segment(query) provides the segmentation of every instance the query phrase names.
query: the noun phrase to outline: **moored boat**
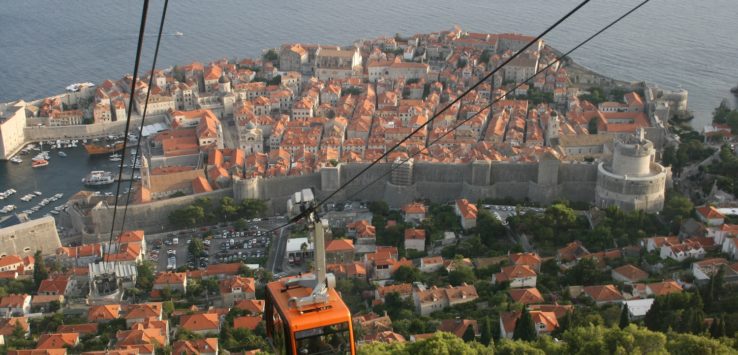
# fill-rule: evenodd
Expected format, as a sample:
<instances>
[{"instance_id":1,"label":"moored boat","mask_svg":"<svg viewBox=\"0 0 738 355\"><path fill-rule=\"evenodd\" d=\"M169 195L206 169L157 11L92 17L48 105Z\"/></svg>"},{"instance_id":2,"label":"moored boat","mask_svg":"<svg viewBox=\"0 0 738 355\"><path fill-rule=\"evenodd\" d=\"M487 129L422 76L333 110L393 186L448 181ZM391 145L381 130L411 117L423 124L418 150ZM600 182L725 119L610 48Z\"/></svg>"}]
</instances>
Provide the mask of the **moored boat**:
<instances>
[{"instance_id":1,"label":"moored boat","mask_svg":"<svg viewBox=\"0 0 738 355\"><path fill-rule=\"evenodd\" d=\"M40 160L34 160L32 163L32 167L35 168L46 166L50 163L46 160L42 159Z\"/></svg>"},{"instance_id":2,"label":"moored boat","mask_svg":"<svg viewBox=\"0 0 738 355\"><path fill-rule=\"evenodd\" d=\"M111 172L103 171L93 171L81 180L85 185L94 186L105 185L112 184L115 180L113 175Z\"/></svg>"},{"instance_id":3,"label":"moored boat","mask_svg":"<svg viewBox=\"0 0 738 355\"><path fill-rule=\"evenodd\" d=\"M89 155L99 155L104 154L115 153L123 149L123 141L118 141L111 144L105 144L98 142L89 143L84 145L85 149Z\"/></svg>"}]
</instances>

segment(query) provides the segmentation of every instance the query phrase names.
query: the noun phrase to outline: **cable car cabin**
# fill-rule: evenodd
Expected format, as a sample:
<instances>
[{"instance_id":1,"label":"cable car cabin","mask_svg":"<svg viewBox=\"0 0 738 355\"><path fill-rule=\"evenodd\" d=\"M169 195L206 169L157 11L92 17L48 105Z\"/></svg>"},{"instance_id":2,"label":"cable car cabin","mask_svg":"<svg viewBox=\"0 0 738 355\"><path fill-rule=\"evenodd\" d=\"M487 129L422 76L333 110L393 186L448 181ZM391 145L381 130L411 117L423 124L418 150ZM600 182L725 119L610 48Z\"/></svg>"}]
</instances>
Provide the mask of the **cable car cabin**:
<instances>
[{"instance_id":1,"label":"cable car cabin","mask_svg":"<svg viewBox=\"0 0 738 355\"><path fill-rule=\"evenodd\" d=\"M316 304L299 309L289 301L294 297L300 298L310 296L312 289L304 287L292 287L286 290L285 285L287 278L267 284L265 312L267 335L275 350L276 354L355 354L355 346L350 311L333 288L328 289L329 302L321 304Z\"/></svg>"}]
</instances>

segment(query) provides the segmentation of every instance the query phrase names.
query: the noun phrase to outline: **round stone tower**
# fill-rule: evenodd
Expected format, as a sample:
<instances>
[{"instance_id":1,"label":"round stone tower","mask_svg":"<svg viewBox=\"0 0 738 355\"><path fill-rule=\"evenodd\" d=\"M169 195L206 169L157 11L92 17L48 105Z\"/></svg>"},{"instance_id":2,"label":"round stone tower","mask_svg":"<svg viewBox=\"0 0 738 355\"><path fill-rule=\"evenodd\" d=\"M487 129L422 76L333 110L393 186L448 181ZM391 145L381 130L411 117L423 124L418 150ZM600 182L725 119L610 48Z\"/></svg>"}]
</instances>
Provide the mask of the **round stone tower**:
<instances>
[{"instance_id":1,"label":"round stone tower","mask_svg":"<svg viewBox=\"0 0 738 355\"><path fill-rule=\"evenodd\" d=\"M655 150L651 141L645 139L643 130L639 129L635 135L616 141L612 161L599 163L595 199L598 207L604 208L615 205L624 210L645 210L649 212L659 211L663 208L666 179L666 169L654 161Z\"/></svg>"}]
</instances>

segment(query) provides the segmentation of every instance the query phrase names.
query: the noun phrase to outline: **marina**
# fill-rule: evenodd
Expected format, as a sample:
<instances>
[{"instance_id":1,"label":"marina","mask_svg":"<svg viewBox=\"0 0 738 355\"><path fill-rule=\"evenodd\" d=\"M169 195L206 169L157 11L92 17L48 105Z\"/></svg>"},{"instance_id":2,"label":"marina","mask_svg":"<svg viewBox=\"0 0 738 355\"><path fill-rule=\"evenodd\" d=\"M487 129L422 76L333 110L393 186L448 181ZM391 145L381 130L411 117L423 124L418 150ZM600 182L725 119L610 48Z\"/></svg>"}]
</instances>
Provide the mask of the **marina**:
<instances>
[{"instance_id":1,"label":"marina","mask_svg":"<svg viewBox=\"0 0 738 355\"><path fill-rule=\"evenodd\" d=\"M133 155L129 157L130 151L116 153L120 160L110 161L110 154L89 155L83 146L84 141L68 141L60 140L29 144L12 160L0 161L0 201L0 217L22 212L28 213L32 219L47 215L56 217L64 210L66 199L82 190L95 191L101 194L110 196L114 194L120 161L124 159L127 166L133 166ZM109 172L112 182L104 184L86 185L81 180L94 171L102 171ZM130 168L124 168L123 177L124 184L120 191L127 190L131 172ZM107 137L107 141L114 142L121 137ZM44 160L39 167L33 168L34 160L38 162ZM137 171L133 179L141 179Z\"/></svg>"}]
</instances>

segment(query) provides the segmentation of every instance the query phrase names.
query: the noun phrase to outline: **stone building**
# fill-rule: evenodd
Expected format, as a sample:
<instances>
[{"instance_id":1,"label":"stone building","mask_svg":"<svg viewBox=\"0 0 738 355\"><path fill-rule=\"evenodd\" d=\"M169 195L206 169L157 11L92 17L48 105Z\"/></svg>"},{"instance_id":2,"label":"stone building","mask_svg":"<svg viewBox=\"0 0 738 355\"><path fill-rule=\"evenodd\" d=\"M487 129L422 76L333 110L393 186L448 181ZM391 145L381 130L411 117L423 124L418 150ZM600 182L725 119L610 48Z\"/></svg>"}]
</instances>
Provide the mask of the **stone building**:
<instances>
[{"instance_id":1,"label":"stone building","mask_svg":"<svg viewBox=\"0 0 738 355\"><path fill-rule=\"evenodd\" d=\"M627 211L634 210L644 210L650 212L655 212L663 209L665 191L667 176L667 169L655 161L655 150L652 142L645 139L643 130L638 130L636 134L616 142L612 160L608 162L601 162L598 167L597 184L595 194L595 201L597 206L603 208L615 206Z\"/></svg>"},{"instance_id":2,"label":"stone building","mask_svg":"<svg viewBox=\"0 0 738 355\"><path fill-rule=\"evenodd\" d=\"M7 104L0 104L0 159L9 159L16 150L22 146L25 140L24 131L26 124L26 117L25 102L21 100Z\"/></svg>"},{"instance_id":3,"label":"stone building","mask_svg":"<svg viewBox=\"0 0 738 355\"><path fill-rule=\"evenodd\" d=\"M0 221L0 256L9 255L17 255L21 257L32 256L37 250L41 251L42 255L54 255L57 249L61 247L61 243L57 231L55 221L53 217L43 217L31 220L22 214L8 217Z\"/></svg>"}]
</instances>

